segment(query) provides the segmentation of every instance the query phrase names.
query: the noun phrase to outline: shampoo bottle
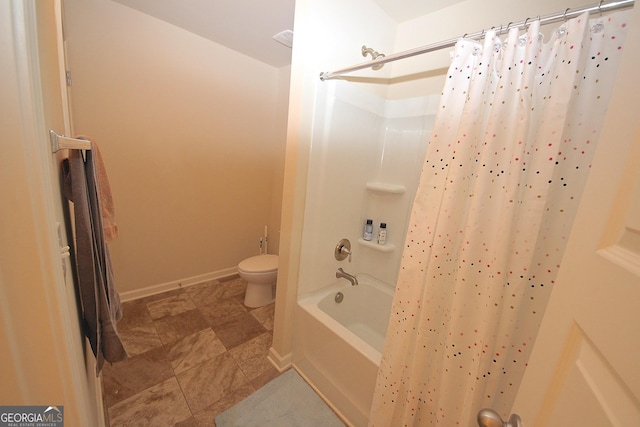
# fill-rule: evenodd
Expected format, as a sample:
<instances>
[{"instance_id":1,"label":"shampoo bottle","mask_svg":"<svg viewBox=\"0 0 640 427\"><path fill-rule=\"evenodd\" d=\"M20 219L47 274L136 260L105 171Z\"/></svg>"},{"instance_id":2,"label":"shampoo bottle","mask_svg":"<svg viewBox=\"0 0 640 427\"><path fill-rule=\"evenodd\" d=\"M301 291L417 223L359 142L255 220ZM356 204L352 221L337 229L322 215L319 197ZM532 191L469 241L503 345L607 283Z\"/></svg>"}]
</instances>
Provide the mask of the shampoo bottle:
<instances>
[{"instance_id":1,"label":"shampoo bottle","mask_svg":"<svg viewBox=\"0 0 640 427\"><path fill-rule=\"evenodd\" d=\"M386 223L380 223L380 225L378 233L377 243L381 245L384 245L386 241L386 236L387 232Z\"/></svg>"},{"instance_id":2,"label":"shampoo bottle","mask_svg":"<svg viewBox=\"0 0 640 427\"><path fill-rule=\"evenodd\" d=\"M371 219L367 219L364 228L363 235L363 239L367 241L371 241L372 240L373 232L373 220Z\"/></svg>"}]
</instances>

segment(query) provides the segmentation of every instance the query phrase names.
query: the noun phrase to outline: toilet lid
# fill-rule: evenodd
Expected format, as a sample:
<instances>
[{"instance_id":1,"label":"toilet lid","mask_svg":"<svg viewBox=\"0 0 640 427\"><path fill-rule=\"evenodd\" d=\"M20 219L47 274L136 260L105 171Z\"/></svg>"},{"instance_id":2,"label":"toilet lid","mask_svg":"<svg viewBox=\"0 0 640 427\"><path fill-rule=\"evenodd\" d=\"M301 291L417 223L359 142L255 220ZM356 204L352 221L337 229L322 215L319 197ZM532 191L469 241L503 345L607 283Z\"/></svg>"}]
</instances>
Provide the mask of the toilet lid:
<instances>
[{"instance_id":1,"label":"toilet lid","mask_svg":"<svg viewBox=\"0 0 640 427\"><path fill-rule=\"evenodd\" d=\"M260 255L248 258L242 261L238 264L238 268L244 271L251 272L265 272L277 270L278 264L278 255L264 254L266 255Z\"/></svg>"}]
</instances>

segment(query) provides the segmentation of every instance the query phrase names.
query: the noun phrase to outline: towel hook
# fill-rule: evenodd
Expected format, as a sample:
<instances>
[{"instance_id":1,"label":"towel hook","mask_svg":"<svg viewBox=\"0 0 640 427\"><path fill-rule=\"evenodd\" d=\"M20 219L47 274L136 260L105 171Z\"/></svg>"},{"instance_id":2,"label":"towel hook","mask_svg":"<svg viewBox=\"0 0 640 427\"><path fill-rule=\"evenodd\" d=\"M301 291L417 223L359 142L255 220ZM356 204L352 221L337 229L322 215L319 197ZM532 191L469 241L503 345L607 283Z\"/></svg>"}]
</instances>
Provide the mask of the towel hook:
<instances>
[{"instance_id":1,"label":"towel hook","mask_svg":"<svg viewBox=\"0 0 640 427\"><path fill-rule=\"evenodd\" d=\"M50 141L52 149L52 153L55 153L63 149L70 149L91 150L92 146L91 142L87 139L83 138L75 138L67 137L63 135L58 135L54 130L50 130Z\"/></svg>"}]
</instances>

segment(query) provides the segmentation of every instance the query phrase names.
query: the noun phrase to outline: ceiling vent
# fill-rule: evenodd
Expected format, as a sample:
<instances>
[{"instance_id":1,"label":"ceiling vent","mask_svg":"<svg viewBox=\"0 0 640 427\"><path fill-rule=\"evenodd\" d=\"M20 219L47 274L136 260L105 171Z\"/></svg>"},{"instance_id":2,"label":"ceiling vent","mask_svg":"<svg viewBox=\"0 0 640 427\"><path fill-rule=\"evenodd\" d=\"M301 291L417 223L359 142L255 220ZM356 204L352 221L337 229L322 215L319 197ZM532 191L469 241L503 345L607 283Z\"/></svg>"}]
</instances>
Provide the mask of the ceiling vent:
<instances>
[{"instance_id":1,"label":"ceiling vent","mask_svg":"<svg viewBox=\"0 0 640 427\"><path fill-rule=\"evenodd\" d=\"M278 33L273 36L273 39L279 43L287 47L291 48L293 43L293 31L289 30L285 30Z\"/></svg>"}]
</instances>

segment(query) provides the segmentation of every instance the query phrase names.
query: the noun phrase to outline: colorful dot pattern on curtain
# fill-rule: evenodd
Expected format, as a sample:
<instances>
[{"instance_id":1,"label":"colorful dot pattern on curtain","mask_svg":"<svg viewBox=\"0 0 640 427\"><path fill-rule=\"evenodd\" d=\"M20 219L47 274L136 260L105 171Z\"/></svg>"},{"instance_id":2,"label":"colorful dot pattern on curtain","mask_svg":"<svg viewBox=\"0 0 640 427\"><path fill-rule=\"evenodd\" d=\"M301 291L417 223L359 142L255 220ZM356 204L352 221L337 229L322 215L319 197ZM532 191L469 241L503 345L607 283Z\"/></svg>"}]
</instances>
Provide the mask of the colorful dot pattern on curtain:
<instances>
[{"instance_id":1,"label":"colorful dot pattern on curtain","mask_svg":"<svg viewBox=\"0 0 640 427\"><path fill-rule=\"evenodd\" d=\"M609 99L626 32L627 12L589 19L587 14L565 22L553 32L549 43L543 43L539 22L533 21L525 34L514 28L502 39L489 30L483 43L462 39L457 43L427 153L411 217L384 350L370 415L370 426L474 426L477 412L484 407L491 407L507 418L530 354L560 263L587 175Z\"/></svg>"}]
</instances>

